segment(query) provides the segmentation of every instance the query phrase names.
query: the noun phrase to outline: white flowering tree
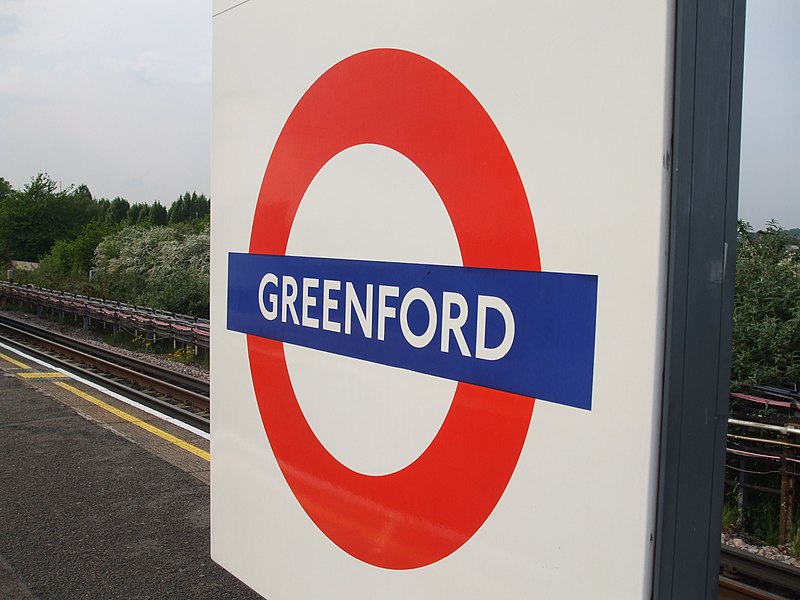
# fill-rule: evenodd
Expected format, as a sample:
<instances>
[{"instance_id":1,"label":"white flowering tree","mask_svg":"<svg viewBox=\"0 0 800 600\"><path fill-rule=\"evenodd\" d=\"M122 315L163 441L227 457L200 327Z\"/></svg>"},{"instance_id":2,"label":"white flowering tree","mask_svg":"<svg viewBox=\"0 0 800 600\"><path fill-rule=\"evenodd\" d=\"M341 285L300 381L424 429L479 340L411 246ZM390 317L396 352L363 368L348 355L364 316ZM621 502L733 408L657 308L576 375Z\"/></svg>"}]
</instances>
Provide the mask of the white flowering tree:
<instances>
[{"instance_id":1,"label":"white flowering tree","mask_svg":"<svg viewBox=\"0 0 800 600\"><path fill-rule=\"evenodd\" d=\"M209 261L210 257L209 230L207 226L199 232L166 227L127 227L105 238L98 246L95 252L95 282L102 290L104 296L141 305L200 316L208 316Z\"/></svg>"}]
</instances>

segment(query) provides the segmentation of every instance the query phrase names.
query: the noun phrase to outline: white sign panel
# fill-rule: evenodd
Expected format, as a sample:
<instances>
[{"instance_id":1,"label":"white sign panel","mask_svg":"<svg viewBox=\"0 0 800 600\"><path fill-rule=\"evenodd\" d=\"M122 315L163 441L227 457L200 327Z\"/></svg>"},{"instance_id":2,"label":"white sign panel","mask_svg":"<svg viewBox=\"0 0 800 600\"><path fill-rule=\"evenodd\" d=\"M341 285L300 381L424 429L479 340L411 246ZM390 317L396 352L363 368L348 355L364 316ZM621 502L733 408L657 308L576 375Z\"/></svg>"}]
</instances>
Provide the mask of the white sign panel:
<instances>
[{"instance_id":1,"label":"white sign panel","mask_svg":"<svg viewBox=\"0 0 800 600\"><path fill-rule=\"evenodd\" d=\"M214 29L212 276L212 557L268 598L646 597L650 589L664 311L668 141L671 110L671 3L623 2L617 5L494 2L387 3L271 2L215 2Z\"/></svg>"}]
</instances>

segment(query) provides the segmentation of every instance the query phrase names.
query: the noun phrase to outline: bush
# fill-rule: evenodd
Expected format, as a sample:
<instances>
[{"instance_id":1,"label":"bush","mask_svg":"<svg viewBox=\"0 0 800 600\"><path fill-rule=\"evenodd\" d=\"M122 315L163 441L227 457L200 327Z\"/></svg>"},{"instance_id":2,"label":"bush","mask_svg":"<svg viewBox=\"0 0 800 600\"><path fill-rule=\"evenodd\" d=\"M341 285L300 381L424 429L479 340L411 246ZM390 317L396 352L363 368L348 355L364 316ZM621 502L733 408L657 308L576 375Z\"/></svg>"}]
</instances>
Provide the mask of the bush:
<instances>
[{"instance_id":1,"label":"bush","mask_svg":"<svg viewBox=\"0 0 800 600\"><path fill-rule=\"evenodd\" d=\"M92 267L95 250L99 244L110 231L110 227L96 220L86 225L80 235L74 240L61 240L56 242L50 251L40 262L39 269L31 274L27 280L36 285L80 294L95 295L95 291L89 280L89 272Z\"/></svg>"},{"instance_id":2,"label":"bush","mask_svg":"<svg viewBox=\"0 0 800 600\"><path fill-rule=\"evenodd\" d=\"M754 232L748 223L740 222L737 258L733 350L731 377L735 384L800 381L800 252L786 232L772 220L764 231Z\"/></svg>"},{"instance_id":3,"label":"bush","mask_svg":"<svg viewBox=\"0 0 800 600\"><path fill-rule=\"evenodd\" d=\"M104 297L165 310L207 317L209 313L209 280L210 250L208 225L196 234L190 230L167 227L145 228L131 225L105 238L97 247L95 254L95 282Z\"/></svg>"}]
</instances>

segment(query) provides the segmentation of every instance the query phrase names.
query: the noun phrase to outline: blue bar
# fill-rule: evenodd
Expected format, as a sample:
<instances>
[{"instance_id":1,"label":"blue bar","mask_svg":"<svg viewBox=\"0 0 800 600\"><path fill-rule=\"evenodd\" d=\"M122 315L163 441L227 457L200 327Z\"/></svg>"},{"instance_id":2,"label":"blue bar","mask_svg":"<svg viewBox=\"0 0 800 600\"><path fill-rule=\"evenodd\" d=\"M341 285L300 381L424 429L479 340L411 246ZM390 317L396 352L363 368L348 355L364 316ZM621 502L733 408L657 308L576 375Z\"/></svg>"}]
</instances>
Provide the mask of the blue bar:
<instances>
[{"instance_id":1,"label":"blue bar","mask_svg":"<svg viewBox=\"0 0 800 600\"><path fill-rule=\"evenodd\" d=\"M591 410L597 301L597 276L402 263L229 253L228 329L323 351L505 391L583 409ZM511 335L507 316L493 306L505 303L513 316L514 332L510 349L494 351L500 359L478 358L478 296L489 297L490 308L484 308L484 357ZM348 281L365 312L368 284L372 284L371 331L365 332L352 303L344 302ZM384 319L384 339L378 339L379 286L396 286L397 295L387 295L384 302L395 315ZM447 337L450 343L447 353L442 350L443 293L449 292ZM401 329L401 305L407 293L415 287L420 298L409 302L405 313L410 335ZM292 302L299 324L295 324L290 306L282 307L284 277L289 298L296 281L296 300ZM324 280L335 282L327 290L329 308L323 316ZM432 322L427 302L432 305L437 325L429 331L430 342L424 335ZM457 328L462 311L458 305L462 297L466 305L466 321ZM351 315L351 333L345 333L345 307ZM264 285L261 305L258 292L265 274L272 274ZM458 343L456 329L463 334L462 346ZM304 279L307 285L304 310Z\"/></svg>"}]
</instances>

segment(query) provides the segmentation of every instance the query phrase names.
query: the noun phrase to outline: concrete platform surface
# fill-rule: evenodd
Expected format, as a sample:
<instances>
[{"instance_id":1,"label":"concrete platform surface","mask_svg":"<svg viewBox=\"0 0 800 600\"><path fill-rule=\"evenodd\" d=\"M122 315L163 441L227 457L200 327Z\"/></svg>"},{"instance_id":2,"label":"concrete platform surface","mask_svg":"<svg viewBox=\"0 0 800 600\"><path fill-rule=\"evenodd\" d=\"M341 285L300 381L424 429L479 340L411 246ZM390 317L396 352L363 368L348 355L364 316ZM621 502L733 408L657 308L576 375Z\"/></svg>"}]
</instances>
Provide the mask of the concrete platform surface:
<instances>
[{"instance_id":1,"label":"concrete platform surface","mask_svg":"<svg viewBox=\"0 0 800 600\"><path fill-rule=\"evenodd\" d=\"M0 597L4 600L29 599L246 599L261 598L209 559L209 487L197 474L173 464L111 425L99 424L40 387L54 383L24 381L15 367L7 362L0 368Z\"/></svg>"}]
</instances>

